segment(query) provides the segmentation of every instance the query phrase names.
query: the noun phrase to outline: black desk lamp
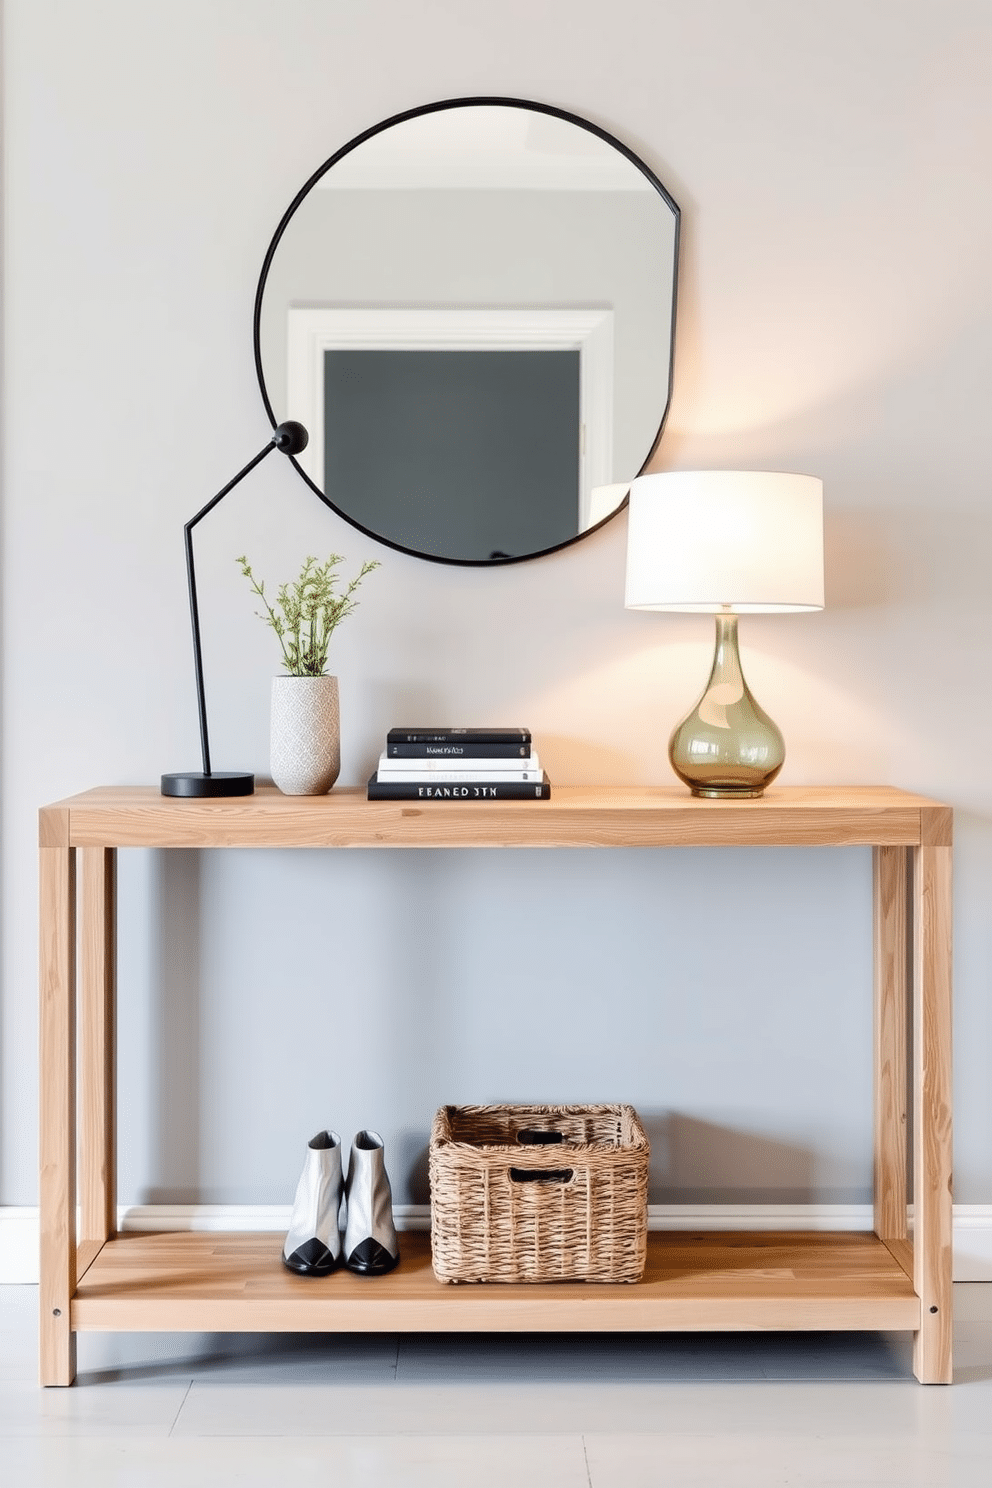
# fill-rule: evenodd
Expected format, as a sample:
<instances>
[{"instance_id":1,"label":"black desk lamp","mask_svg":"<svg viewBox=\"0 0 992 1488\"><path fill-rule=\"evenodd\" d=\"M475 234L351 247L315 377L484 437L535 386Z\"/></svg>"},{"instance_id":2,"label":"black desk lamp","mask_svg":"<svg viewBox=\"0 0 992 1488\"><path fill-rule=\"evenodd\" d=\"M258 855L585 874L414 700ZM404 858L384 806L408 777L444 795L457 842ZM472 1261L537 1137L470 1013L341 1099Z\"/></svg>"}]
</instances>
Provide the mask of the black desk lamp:
<instances>
[{"instance_id":1,"label":"black desk lamp","mask_svg":"<svg viewBox=\"0 0 992 1488\"><path fill-rule=\"evenodd\" d=\"M252 795L254 791L254 774L211 770L210 761L192 538L192 530L232 489L275 448L291 457L301 452L308 443L308 432L299 422L287 421L276 427L269 443L219 492L184 526L185 548L203 767L202 771L162 774L161 793L166 796L200 798Z\"/></svg>"}]
</instances>

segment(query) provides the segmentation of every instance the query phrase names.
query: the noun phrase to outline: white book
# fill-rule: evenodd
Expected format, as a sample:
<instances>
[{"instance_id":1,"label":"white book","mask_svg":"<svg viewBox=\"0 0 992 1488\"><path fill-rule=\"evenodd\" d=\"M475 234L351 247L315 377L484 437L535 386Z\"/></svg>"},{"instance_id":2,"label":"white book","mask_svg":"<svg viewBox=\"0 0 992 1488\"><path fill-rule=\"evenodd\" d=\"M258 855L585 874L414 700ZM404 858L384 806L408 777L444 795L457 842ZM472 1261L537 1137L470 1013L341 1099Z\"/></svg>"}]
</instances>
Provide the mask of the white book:
<instances>
[{"instance_id":1,"label":"white book","mask_svg":"<svg viewBox=\"0 0 992 1488\"><path fill-rule=\"evenodd\" d=\"M539 782L544 778L544 770L508 771L482 773L474 770L454 770L425 772L417 771L380 771L376 777L381 783L406 784L509 784Z\"/></svg>"},{"instance_id":2,"label":"white book","mask_svg":"<svg viewBox=\"0 0 992 1488\"><path fill-rule=\"evenodd\" d=\"M399 783L414 783L425 779L451 783L489 779L526 782L540 779L544 770L535 751L527 757L492 759L434 759L390 758L384 753L379 757L378 778Z\"/></svg>"}]
</instances>

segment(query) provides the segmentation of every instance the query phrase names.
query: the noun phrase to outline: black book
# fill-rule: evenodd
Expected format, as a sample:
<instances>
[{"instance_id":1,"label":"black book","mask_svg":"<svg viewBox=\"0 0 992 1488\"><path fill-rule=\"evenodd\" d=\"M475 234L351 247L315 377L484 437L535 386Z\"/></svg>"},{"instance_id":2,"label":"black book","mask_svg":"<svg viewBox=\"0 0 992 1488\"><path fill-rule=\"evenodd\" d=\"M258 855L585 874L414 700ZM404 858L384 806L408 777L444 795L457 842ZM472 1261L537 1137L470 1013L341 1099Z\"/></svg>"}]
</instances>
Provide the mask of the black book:
<instances>
[{"instance_id":1,"label":"black book","mask_svg":"<svg viewBox=\"0 0 992 1488\"><path fill-rule=\"evenodd\" d=\"M468 802L487 800L548 800L552 789L546 773L542 772L540 780L533 782L502 782L495 779L481 779L475 782L453 783L435 782L427 778L418 783L394 782L380 779L377 772L369 778L367 795L369 800L392 800Z\"/></svg>"},{"instance_id":2,"label":"black book","mask_svg":"<svg viewBox=\"0 0 992 1488\"><path fill-rule=\"evenodd\" d=\"M388 730L387 745L398 744L484 744L488 746L499 744L525 746L529 753L531 742L531 730L522 728L494 727L457 728L453 727L395 727Z\"/></svg>"},{"instance_id":3,"label":"black book","mask_svg":"<svg viewBox=\"0 0 992 1488\"><path fill-rule=\"evenodd\" d=\"M386 753L389 758L470 760L474 758L485 759L528 759L533 751L530 741L490 742L453 738L445 741L400 742L387 738Z\"/></svg>"}]
</instances>

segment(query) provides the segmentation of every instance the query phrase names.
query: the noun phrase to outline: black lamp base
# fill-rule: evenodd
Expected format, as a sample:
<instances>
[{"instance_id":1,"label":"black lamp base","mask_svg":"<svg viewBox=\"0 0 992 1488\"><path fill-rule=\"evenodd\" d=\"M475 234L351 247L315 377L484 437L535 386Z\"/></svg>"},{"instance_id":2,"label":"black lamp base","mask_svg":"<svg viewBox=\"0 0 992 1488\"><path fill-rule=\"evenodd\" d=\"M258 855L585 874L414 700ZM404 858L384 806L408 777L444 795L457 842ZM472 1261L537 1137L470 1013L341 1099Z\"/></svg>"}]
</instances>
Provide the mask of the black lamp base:
<instances>
[{"instance_id":1,"label":"black lamp base","mask_svg":"<svg viewBox=\"0 0 992 1488\"><path fill-rule=\"evenodd\" d=\"M253 773L219 771L208 774L201 772L188 772L163 774L161 778L161 794L165 796L191 798L209 798L247 796L254 793L254 777Z\"/></svg>"}]
</instances>

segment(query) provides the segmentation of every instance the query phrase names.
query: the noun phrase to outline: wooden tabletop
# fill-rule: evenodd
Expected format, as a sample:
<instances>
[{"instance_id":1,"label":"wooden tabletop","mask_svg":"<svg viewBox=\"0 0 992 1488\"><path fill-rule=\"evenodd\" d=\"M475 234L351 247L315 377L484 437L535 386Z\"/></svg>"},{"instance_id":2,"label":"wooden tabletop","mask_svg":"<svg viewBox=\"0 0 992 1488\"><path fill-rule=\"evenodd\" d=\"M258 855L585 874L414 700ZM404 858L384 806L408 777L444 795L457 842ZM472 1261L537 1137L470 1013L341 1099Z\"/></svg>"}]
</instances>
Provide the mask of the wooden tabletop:
<instances>
[{"instance_id":1,"label":"wooden tabletop","mask_svg":"<svg viewBox=\"0 0 992 1488\"><path fill-rule=\"evenodd\" d=\"M693 797L682 787L553 786L549 801L367 801L364 788L336 788L324 796L285 796L271 784L260 784L252 796L198 800L165 797L153 786L100 787L41 808L39 822L41 847L454 847L863 845L870 846L950 845L952 812L939 802L888 786L772 787L758 800L711 800Z\"/></svg>"}]
</instances>

